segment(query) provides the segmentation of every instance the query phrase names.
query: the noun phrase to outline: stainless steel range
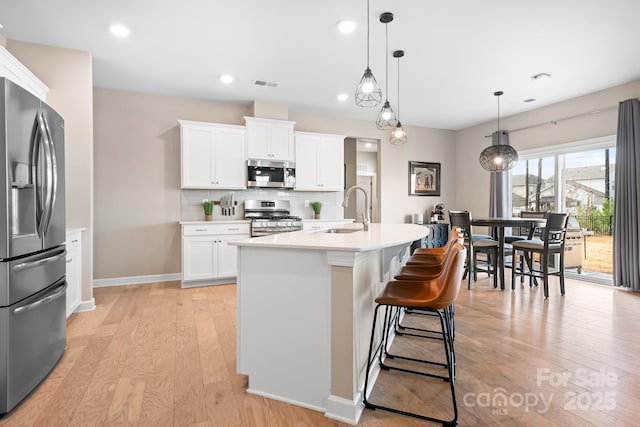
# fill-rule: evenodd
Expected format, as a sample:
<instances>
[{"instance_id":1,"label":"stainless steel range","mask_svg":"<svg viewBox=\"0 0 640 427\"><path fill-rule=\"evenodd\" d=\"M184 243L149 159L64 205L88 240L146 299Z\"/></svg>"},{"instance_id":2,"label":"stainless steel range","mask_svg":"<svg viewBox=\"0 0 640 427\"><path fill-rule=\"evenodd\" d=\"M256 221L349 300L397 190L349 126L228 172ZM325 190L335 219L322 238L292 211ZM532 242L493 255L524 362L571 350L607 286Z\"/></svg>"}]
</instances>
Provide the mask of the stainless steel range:
<instances>
[{"instance_id":1,"label":"stainless steel range","mask_svg":"<svg viewBox=\"0 0 640 427\"><path fill-rule=\"evenodd\" d=\"M302 230L302 221L300 217L290 215L290 202L287 200L244 200L244 213L245 219L249 219L252 221L251 232L252 237L264 236L279 233Z\"/></svg>"}]
</instances>

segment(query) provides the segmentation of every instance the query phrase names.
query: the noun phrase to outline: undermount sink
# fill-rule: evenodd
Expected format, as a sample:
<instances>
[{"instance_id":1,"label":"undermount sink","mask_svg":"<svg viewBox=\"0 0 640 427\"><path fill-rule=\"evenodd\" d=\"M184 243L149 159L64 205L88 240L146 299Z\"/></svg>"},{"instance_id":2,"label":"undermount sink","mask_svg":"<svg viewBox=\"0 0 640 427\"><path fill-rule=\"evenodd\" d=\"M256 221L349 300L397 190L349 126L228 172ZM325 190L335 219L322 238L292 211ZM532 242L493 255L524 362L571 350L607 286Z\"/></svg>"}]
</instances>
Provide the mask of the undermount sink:
<instances>
[{"instance_id":1,"label":"undermount sink","mask_svg":"<svg viewBox=\"0 0 640 427\"><path fill-rule=\"evenodd\" d=\"M358 231L360 231L360 229L354 228L333 228L325 230L322 231L323 233L336 234L352 233Z\"/></svg>"}]
</instances>

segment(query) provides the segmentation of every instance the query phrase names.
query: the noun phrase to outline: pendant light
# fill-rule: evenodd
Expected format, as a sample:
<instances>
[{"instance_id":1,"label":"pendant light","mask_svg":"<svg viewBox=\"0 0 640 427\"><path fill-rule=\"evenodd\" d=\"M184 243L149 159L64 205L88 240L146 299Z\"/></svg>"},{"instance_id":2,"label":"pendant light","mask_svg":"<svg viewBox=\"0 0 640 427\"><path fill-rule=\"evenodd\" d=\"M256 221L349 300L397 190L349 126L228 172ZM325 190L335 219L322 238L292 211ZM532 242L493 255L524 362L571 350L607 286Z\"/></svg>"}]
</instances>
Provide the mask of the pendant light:
<instances>
[{"instance_id":1,"label":"pendant light","mask_svg":"<svg viewBox=\"0 0 640 427\"><path fill-rule=\"evenodd\" d=\"M369 0L367 0L367 66L358 86L355 93L355 104L362 107L374 107L380 104L382 99L382 92L369 66Z\"/></svg>"},{"instance_id":2,"label":"pendant light","mask_svg":"<svg viewBox=\"0 0 640 427\"><path fill-rule=\"evenodd\" d=\"M480 163L485 170L492 172L503 172L512 169L518 161L518 155L516 151L509 143L508 131L504 130L500 130L500 103L499 98L504 92L498 91L493 94L498 98L498 130L492 134L492 145L485 148L481 153L479 157Z\"/></svg>"},{"instance_id":3,"label":"pendant light","mask_svg":"<svg viewBox=\"0 0 640 427\"><path fill-rule=\"evenodd\" d=\"M376 123L377 128L381 130L387 130L394 129L397 124L397 118L388 100L388 56L388 23L393 21L393 14L390 12L386 12L380 15L380 22L385 23L385 81L385 91L386 95L385 102L377 118Z\"/></svg>"},{"instance_id":4,"label":"pendant light","mask_svg":"<svg viewBox=\"0 0 640 427\"><path fill-rule=\"evenodd\" d=\"M404 55L404 50L398 50L393 52L393 56L398 59L398 105L397 124L391 134L390 143L394 145L401 145L407 143L407 136L405 131L402 127L399 114L400 108L400 60Z\"/></svg>"}]
</instances>

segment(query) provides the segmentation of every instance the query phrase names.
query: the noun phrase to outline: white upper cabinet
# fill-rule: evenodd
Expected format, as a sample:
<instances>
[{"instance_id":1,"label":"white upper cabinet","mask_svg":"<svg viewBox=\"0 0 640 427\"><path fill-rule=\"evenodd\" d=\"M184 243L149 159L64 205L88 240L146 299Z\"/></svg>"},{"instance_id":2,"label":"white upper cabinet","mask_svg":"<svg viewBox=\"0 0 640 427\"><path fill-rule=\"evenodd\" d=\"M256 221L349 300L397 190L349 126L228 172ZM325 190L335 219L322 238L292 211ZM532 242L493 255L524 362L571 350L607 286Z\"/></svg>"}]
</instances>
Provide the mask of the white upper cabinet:
<instances>
[{"instance_id":1,"label":"white upper cabinet","mask_svg":"<svg viewBox=\"0 0 640 427\"><path fill-rule=\"evenodd\" d=\"M247 136L247 153L249 159L260 159L290 161L294 161L294 150L293 129L295 122L251 117L244 117L246 122Z\"/></svg>"},{"instance_id":2,"label":"white upper cabinet","mask_svg":"<svg viewBox=\"0 0 640 427\"><path fill-rule=\"evenodd\" d=\"M344 189L344 136L304 132L295 132L296 166L296 190L305 191L339 191Z\"/></svg>"},{"instance_id":3,"label":"white upper cabinet","mask_svg":"<svg viewBox=\"0 0 640 427\"><path fill-rule=\"evenodd\" d=\"M43 101L46 101L46 95L49 90L49 88L2 46L0 46L0 77L5 77L15 83L27 90Z\"/></svg>"},{"instance_id":4,"label":"white upper cabinet","mask_svg":"<svg viewBox=\"0 0 640 427\"><path fill-rule=\"evenodd\" d=\"M242 126L238 126L179 120L181 132L182 188L245 189L247 184L245 147L246 141L246 129Z\"/></svg>"}]
</instances>

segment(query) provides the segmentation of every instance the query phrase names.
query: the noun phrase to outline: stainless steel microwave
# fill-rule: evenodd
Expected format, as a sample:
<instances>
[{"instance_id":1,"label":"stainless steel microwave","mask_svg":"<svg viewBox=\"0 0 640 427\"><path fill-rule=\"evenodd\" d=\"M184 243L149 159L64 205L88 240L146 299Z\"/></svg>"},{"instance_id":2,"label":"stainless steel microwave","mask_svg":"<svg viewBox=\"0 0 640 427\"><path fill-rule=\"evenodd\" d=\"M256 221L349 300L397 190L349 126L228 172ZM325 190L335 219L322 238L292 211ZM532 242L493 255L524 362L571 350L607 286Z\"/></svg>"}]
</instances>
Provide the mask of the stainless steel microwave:
<instances>
[{"instance_id":1,"label":"stainless steel microwave","mask_svg":"<svg viewBox=\"0 0 640 427\"><path fill-rule=\"evenodd\" d=\"M295 188L295 163L282 161L256 160L248 160L248 182L247 186L250 188L280 188L291 189Z\"/></svg>"}]
</instances>

